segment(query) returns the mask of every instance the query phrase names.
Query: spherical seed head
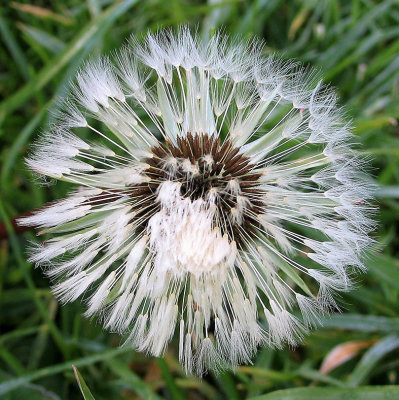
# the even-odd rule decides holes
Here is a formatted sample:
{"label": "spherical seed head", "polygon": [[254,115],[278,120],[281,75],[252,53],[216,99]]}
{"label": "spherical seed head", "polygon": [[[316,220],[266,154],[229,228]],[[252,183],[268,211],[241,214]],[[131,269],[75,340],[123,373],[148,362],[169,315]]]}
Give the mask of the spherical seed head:
{"label": "spherical seed head", "polygon": [[[84,297],[88,305],[87,315],[100,314],[105,327],[126,335],[126,344],[158,356],[162,354],[177,330],[179,339],[179,358],[186,371],[201,374],[208,368],[217,369],[250,362],[259,344],[281,347],[285,344],[294,345],[322,314],[336,307],[332,293],[350,289],[350,273],[354,267],[362,269],[361,253],[370,243],[368,233],[373,227],[369,202],[373,185],[362,171],[364,164],[348,144],[350,133],[337,107],[335,94],[315,81],[315,76],[297,65],[262,56],[262,42],[230,43],[227,37],[217,34],[206,43],[183,28],[176,33],[170,31],[148,34],[144,44],[133,43],[120,52],[113,61],[104,58],[88,63],[79,73],[56,127],[39,141],[27,164],[36,172],[79,185],[75,193],[20,220],[21,224],[37,226],[54,237],[33,249],[31,260],[46,267],[47,274],[56,281],[54,292],[63,303]],[[82,126],[91,132],[87,141],[78,137]],[[291,313],[298,306],[302,316],[298,318]]]}

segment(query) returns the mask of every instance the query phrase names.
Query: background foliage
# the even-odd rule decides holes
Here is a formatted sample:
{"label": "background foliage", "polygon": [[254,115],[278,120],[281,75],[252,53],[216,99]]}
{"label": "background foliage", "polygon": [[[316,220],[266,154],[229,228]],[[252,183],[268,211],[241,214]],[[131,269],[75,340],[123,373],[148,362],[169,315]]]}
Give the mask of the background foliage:
{"label": "background foliage", "polygon": [[[395,0],[305,0],[301,1],[265,0],[246,1],[230,0],[126,0],[122,1],[102,0],[18,0],[14,2],[3,1],[0,10],[0,95],[3,99],[0,105],[0,219],[10,228],[10,218],[65,195],[69,185],[40,186],[25,168],[23,160],[29,144],[51,122],[53,105],[86,58],[121,46],[128,36],[165,26],[188,23],[207,35],[210,29],[223,26],[226,31],[249,38],[255,35],[266,38],[266,53],[277,51],[284,58],[295,58],[321,69],[326,81],[337,87],[349,118],[353,119],[356,137],[364,153],[370,156],[373,173],[381,186],[378,192],[380,207],[379,228],[376,233],[378,253],[369,256],[367,263],[369,272],[359,278],[358,288],[340,299],[345,312],[326,320],[323,327],[311,334],[299,348],[280,351],[261,349],[252,366],[245,366],[218,376],[209,375],[202,380],[183,375],[176,358],[176,347],[172,345],[164,359],[154,359],[118,347],[120,338],[104,331],[94,322],[81,317],[82,306],[79,302],[61,308],[50,293],[48,280],[24,260],[28,240],[35,240],[33,232],[18,236],[10,231],[8,238],[0,241],[0,399],[81,399],[78,381],[86,399],[243,399],[263,395],[262,399],[398,399],[399,369],[399,266],[396,257],[399,244],[397,235],[399,210],[399,127],[399,2]],[[75,379],[72,363],[78,368]]]}

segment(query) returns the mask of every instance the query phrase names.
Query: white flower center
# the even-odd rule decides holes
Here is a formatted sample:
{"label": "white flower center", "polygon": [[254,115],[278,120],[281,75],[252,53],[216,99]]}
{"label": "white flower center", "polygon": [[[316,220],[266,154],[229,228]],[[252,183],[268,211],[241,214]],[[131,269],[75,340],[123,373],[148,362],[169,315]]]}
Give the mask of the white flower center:
{"label": "white flower center", "polygon": [[219,227],[214,226],[215,216],[217,209],[215,205],[202,199],[198,199],[193,201],[180,195],[180,183],[167,181],[160,185],[157,199],[161,204],[161,210],[149,219],[148,230],[150,238],[150,245],[155,254],[154,266],[161,274],[168,271],[175,275],[180,276],[185,273],[190,273],[197,276],[206,273],[212,272],[219,273],[234,265],[236,253],[235,242],[229,242],[227,235],[222,235]]}

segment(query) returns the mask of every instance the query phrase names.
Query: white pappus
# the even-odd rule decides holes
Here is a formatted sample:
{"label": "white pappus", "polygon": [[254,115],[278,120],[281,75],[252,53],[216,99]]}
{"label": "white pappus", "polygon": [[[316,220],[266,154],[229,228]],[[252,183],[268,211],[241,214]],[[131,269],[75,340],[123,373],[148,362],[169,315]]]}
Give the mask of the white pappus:
{"label": "white pappus", "polygon": [[18,222],[23,225],[34,226],[52,237],[32,249],[31,261],[40,264],[55,282],[53,291],[62,302],[72,301],[82,296],[88,304],[86,316],[99,315],[105,327],[126,336],[125,344],[157,356],[162,355],[176,332],[179,342],[179,358],[186,372],[201,375],[207,370],[233,367],[241,363],[250,363],[258,345],[276,346],[293,345],[326,313],[336,306],[332,293],[350,290],[352,271],[363,268],[362,253],[370,244],[369,232],[373,229],[371,197],[374,185],[363,171],[364,163],[350,145],[350,127],[343,117],[334,92],[320,83],[314,73],[293,62],[284,62],[262,55],[263,43],[255,40],[245,43],[217,33],[205,43],[184,27],[175,32],[166,30],[147,35],[142,45],[133,41],[112,58],[103,57],[88,63],[78,74],[70,96],[63,104],[57,124],[39,140],[27,164],[36,173],[75,184],[79,188],[66,198],[43,208]]}

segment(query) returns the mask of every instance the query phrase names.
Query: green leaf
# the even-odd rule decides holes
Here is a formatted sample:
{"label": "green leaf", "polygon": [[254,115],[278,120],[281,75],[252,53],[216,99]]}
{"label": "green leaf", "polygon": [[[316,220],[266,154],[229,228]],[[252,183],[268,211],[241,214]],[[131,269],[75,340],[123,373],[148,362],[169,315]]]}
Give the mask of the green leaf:
{"label": "green leaf", "polygon": [[82,29],[65,49],[63,52],[58,55],[39,72],[34,80],[31,80],[13,95],[1,104],[0,109],[0,119],[22,105],[38,91],[44,87],[62,68],[70,62],[72,58],[76,56],[99,32],[104,34],[106,29],[120,16],[127,12],[132,6],[136,4],[138,0],[127,0],[125,1],[119,1],[113,4],[89,24],[85,25]]}
{"label": "green leaf", "polygon": [[224,393],[229,400],[240,400],[240,395],[238,391],[237,390],[237,385],[228,371],[225,371],[219,374],[214,374],[214,378],[216,382],[217,382]]}
{"label": "green leaf", "polygon": [[302,366],[296,373],[300,376],[309,380],[322,382],[332,386],[344,387],[348,386],[346,384],[337,379],[325,374],[323,374],[316,370],[314,370],[306,366]]}
{"label": "green leaf", "polygon": [[328,400],[393,400],[399,398],[399,386],[378,386],[368,387],[354,388],[299,388],[276,391],[266,395],[254,397],[247,400],[321,400],[319,399]]}
{"label": "green leaf", "polygon": [[339,40],[326,51],[323,54],[321,58],[322,62],[327,70],[335,66],[340,60],[353,53],[352,49],[359,43],[359,39],[374,21],[382,15],[386,11],[388,7],[392,6],[392,1],[386,1],[371,8],[369,12],[364,14],[351,29],[341,36]]}
{"label": "green leaf", "polygon": [[322,318],[321,325],[324,328],[336,328],[364,332],[399,332],[399,318],[391,318],[369,315],[349,314],[339,315],[341,314],[336,314],[329,317]]}
{"label": "green leaf", "polygon": [[42,300],[38,295],[35,285],[30,273],[29,264],[24,261],[23,254],[20,248],[20,244],[15,234],[9,218],[2,201],[0,200],[0,218],[4,221],[6,229],[8,232],[11,246],[16,256],[17,262],[24,276],[26,284],[31,292],[32,298],[37,308],[43,319],[49,327],[51,333],[55,341],[65,357],[69,357],[69,350],[64,341],[61,333],[54,321],[50,317],[46,308]]}
{"label": "green leaf", "polygon": [[2,395],[16,389],[33,381],[36,380],[70,370],[71,365],[82,366],[90,365],[97,362],[111,359],[122,353],[131,352],[131,349],[127,348],[116,348],[85,357],[46,367],[18,377],[0,383],[0,395]]}
{"label": "green leaf", "polygon": [[399,347],[399,336],[388,336],[377,343],[372,347],[365,353],[360,361],[355,368],[348,382],[350,386],[357,386],[366,380],[373,370],[377,365],[379,361],[389,353]]}
{"label": "green leaf", "polygon": [[384,282],[389,286],[399,291],[399,268],[397,260],[385,255],[380,254],[378,255],[372,255],[370,259],[367,263],[367,267],[369,268],[369,273],[377,278],[380,282]]}
{"label": "green leaf", "polygon": [[81,392],[83,396],[84,400],[95,400],[94,396],[91,393],[87,385],[82,376],[78,370],[75,365],[72,365],[73,370],[78,384]]}
{"label": "green leaf", "polygon": [[161,372],[169,391],[171,395],[174,400],[183,400],[186,398],[185,397],[178,386],[177,386],[175,381],[164,358],[157,358],[157,362],[159,369],[160,367]]}
{"label": "green leaf", "polygon": [[29,64],[22,50],[18,44],[11,29],[9,29],[8,25],[5,19],[0,14],[0,36],[11,54],[18,68],[20,73],[27,82],[30,78],[30,75],[28,67]]}
{"label": "green leaf", "polygon": [[17,26],[32,40],[33,40],[42,47],[45,48],[54,54],[58,54],[65,49],[65,44],[60,40],[54,36],[44,31],[33,26],[27,25],[21,23]]}
{"label": "green leaf", "polygon": [[33,132],[38,126],[41,123],[42,119],[47,111],[46,108],[44,108],[34,116],[21,131],[16,138],[10,147],[8,151],[8,155],[5,159],[1,173],[1,181],[4,186],[5,187],[11,170],[18,156],[21,149],[26,143],[29,138]]}
{"label": "green leaf", "polygon": [[109,368],[117,375],[139,396],[143,399],[154,400],[162,400],[162,398],[156,394],[148,384],[142,380],[125,364],[116,359],[112,359],[108,363]]}
{"label": "green leaf", "polygon": [[238,368],[240,372],[260,378],[272,381],[273,382],[283,382],[285,383],[289,381],[293,381],[297,376],[294,372],[279,371],[271,369],[258,367],[246,366],[242,366]]}

